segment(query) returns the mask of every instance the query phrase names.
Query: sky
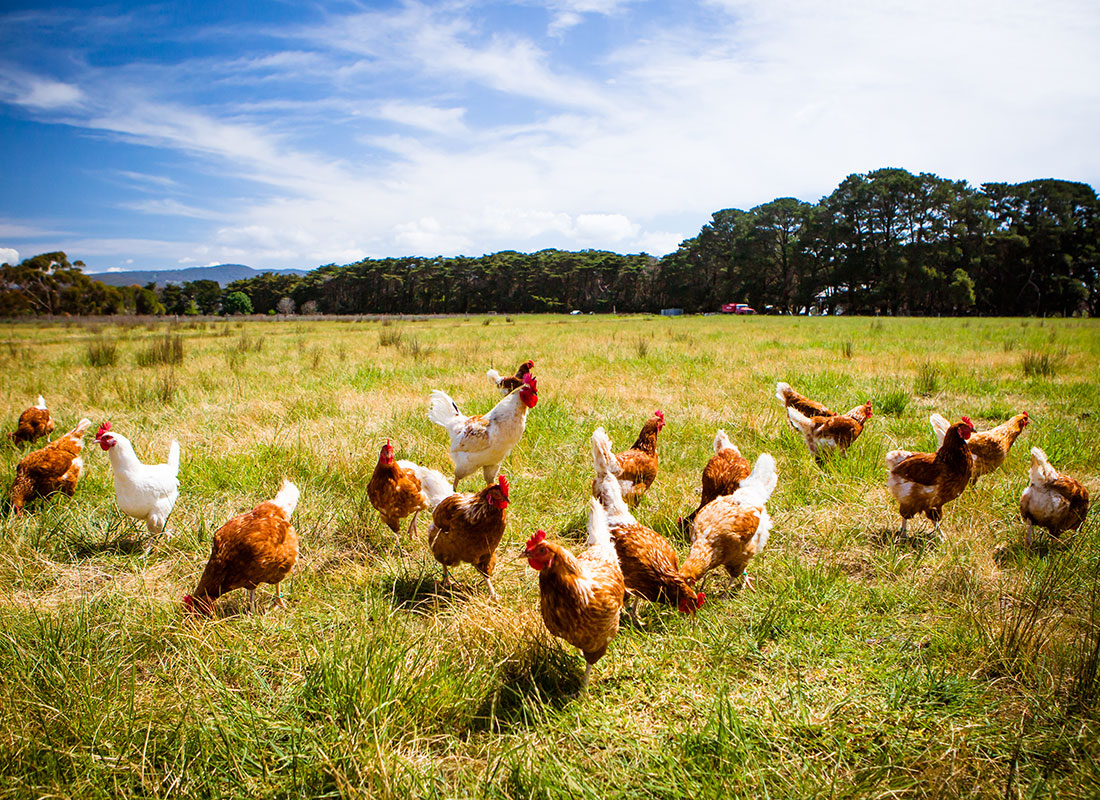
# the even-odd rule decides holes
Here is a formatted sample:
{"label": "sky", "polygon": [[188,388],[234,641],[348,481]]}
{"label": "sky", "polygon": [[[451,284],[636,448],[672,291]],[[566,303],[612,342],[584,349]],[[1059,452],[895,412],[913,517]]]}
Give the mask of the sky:
{"label": "sky", "polygon": [[0,20],[0,262],[61,249],[92,271],[175,268],[225,263],[301,269],[374,257],[596,248],[661,256],[696,234],[717,209],[753,207],[782,196],[817,202],[849,175],[891,166],[979,184],[1051,177],[1100,184],[1100,5],[1089,0],[927,0],[923,2],[786,0],[526,0],[430,2],[334,2],[30,3],[5,0]]}

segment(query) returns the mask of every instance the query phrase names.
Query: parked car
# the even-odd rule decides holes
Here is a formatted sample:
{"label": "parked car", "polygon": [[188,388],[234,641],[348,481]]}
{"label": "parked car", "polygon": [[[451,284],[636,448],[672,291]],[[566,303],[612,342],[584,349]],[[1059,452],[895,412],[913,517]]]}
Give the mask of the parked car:
{"label": "parked car", "polygon": [[755,309],[744,303],[728,303],[721,306],[721,311],[724,313],[737,314],[747,314],[751,315],[756,313]]}

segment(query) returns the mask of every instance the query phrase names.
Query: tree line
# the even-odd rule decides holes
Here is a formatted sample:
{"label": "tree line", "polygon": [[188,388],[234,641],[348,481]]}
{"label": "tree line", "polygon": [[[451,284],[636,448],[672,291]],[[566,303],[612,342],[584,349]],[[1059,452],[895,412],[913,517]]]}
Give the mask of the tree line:
{"label": "tree line", "polygon": [[1016,184],[988,183],[979,188],[929,174],[889,168],[850,176],[817,204],[783,197],[753,208],[717,210],[699,233],[662,258],[597,250],[520,252],[504,251],[477,257],[419,257],[367,259],[343,266],[328,263],[302,276],[267,273],[219,287],[214,280],[141,287],[108,287],[84,274],[79,261],[69,264],[64,253],[46,254],[0,268],[0,317],[24,314],[203,313],[249,312],[262,313],[447,313],[591,311],[641,312],[676,306],[690,312],[715,311],[725,302],[747,302],[758,310],[785,313],[1063,315],[1100,313],[1100,200],[1088,184],[1050,179]]}

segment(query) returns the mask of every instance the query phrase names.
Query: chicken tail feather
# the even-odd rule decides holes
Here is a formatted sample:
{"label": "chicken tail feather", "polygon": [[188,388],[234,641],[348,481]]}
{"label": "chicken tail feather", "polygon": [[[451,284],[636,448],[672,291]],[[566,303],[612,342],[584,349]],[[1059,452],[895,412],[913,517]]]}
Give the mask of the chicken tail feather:
{"label": "chicken tail feather", "polygon": [[284,478],[282,484],[278,493],[272,501],[275,505],[279,506],[286,514],[288,518],[293,515],[300,497],[300,491],[292,482]]}
{"label": "chicken tail feather", "polygon": [[948,420],[938,413],[934,413],[929,416],[929,421],[937,440],[937,449],[941,446],[950,424]]}
{"label": "chicken tail feather", "polygon": [[430,405],[428,416],[433,423],[445,427],[450,423],[462,415],[456,404],[451,397],[441,390],[433,390],[431,394]]}

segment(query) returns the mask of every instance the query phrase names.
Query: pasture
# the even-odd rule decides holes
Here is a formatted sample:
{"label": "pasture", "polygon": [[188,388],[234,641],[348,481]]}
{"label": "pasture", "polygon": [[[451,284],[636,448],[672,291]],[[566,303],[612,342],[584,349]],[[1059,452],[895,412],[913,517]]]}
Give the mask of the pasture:
{"label": "pasture", "polygon": [[[181,495],[170,523],[173,539],[152,544],[116,507],[107,457],[86,438],[85,475],[74,497],[38,501],[21,517],[0,513],[0,797],[461,797],[514,798],[1095,797],[1100,794],[1100,528],[1095,507],[1079,533],[1026,550],[1018,507],[1032,445],[1100,497],[1100,323],[1070,320],[520,316],[388,321],[218,321],[0,325],[0,415],[6,432],[42,392],[62,434],[85,415],[130,437],[144,462],[164,461],[171,437],[182,443]],[[621,451],[658,407],[668,422],[659,440],[660,474],[635,515],[688,553],[676,518],[693,510],[716,428],[724,428],[750,461],[766,450],[778,460],[779,482],[768,508],[775,521],[768,547],[750,566],[758,590],[723,593],[725,577],[712,578],[705,607],[693,618],[643,603],[641,630],[626,623],[595,670],[589,694],[571,698],[585,666],[577,651],[547,634],[537,613],[537,574],[514,556],[537,527],[576,546],[583,542],[593,428],[603,424]],[[500,398],[483,373],[491,366],[509,374],[525,358],[535,359],[540,400],[504,469],[513,485],[493,604],[472,567],[458,566],[456,593],[436,592],[440,570],[424,543],[425,515],[406,559],[366,498],[366,485],[387,436],[398,454],[451,474],[446,434],[426,418],[430,389],[445,389],[467,414],[485,412]],[[224,598],[217,621],[183,618],[180,603],[205,567],[212,532],[227,518],[273,496],[284,475],[301,487],[299,566],[282,587],[290,609],[246,614],[243,591]],[[1032,419],[1003,466],[946,508],[943,542],[920,517],[899,541],[900,518],[885,486],[884,454],[891,449],[934,450],[928,414],[969,415],[981,431],[1024,409]],[[778,379],[841,412],[871,397],[876,415],[846,457],[818,466],[786,423],[773,389]],[[23,451],[0,442],[4,497]]]}

